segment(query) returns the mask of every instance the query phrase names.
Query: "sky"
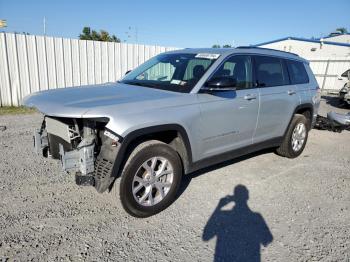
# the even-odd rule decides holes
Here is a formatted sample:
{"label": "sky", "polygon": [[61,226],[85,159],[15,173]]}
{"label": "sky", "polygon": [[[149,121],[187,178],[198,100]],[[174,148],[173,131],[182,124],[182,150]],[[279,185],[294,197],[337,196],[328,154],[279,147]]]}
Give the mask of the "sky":
{"label": "sky", "polygon": [[85,0],[0,0],[0,19],[6,19],[8,27],[0,31],[11,32],[25,32],[37,35],[43,35],[43,21],[46,17],[46,35],[58,37],[78,38],[84,26],[89,26],[93,29],[98,30],[102,29],[114,34],[123,41],[133,43],[179,47],[210,47],[214,44],[228,44],[236,46],[256,44],[289,36],[308,38],[325,36],[339,27],[346,27],[350,32],[350,20],[349,16],[350,0],[293,0],[283,1],[243,0],[239,1],[231,0],[200,1],[190,0],[175,0],[171,1],[161,0],[146,1],[136,0],[119,1],[115,0],[101,0],[97,1]]}

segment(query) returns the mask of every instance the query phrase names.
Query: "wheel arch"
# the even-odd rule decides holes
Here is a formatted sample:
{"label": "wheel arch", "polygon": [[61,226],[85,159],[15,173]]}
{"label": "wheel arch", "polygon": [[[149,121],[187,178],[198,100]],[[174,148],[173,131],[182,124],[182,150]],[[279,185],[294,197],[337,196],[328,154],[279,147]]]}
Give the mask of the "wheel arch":
{"label": "wheel arch", "polygon": [[311,127],[313,116],[313,111],[314,109],[312,104],[310,103],[306,103],[298,106],[296,108],[293,115],[297,114],[301,114],[305,116],[309,121],[310,124],[308,128],[311,129]]}
{"label": "wheel arch", "polygon": [[112,176],[116,178],[120,175],[120,171],[121,171],[129,155],[134,148],[139,144],[145,141],[150,139],[154,139],[162,141],[171,146],[174,150],[178,152],[183,165],[184,173],[186,173],[190,166],[192,162],[192,151],[190,141],[187,133],[184,127],[178,124],[166,124],[160,125],[147,127],[135,130],[127,134],[122,140],[119,151],[115,160]]}
{"label": "wheel arch", "polygon": [[[307,116],[309,114],[310,125],[309,130],[311,127],[312,120],[313,114],[313,105],[310,103],[305,103],[298,105],[294,110],[293,114],[291,116],[287,126],[285,130],[283,138],[287,133],[289,128],[295,114],[302,114],[306,117],[308,118],[308,116]],[[306,115],[304,114],[308,114]]]}

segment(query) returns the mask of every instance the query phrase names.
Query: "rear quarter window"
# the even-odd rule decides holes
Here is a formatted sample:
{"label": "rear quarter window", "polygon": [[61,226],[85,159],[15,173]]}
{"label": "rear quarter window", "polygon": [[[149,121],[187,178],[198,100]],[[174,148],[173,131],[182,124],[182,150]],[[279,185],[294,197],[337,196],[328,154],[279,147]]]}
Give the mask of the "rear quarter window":
{"label": "rear quarter window", "polygon": [[286,61],[290,78],[292,84],[300,84],[309,83],[309,78],[304,65],[302,62],[288,60]]}

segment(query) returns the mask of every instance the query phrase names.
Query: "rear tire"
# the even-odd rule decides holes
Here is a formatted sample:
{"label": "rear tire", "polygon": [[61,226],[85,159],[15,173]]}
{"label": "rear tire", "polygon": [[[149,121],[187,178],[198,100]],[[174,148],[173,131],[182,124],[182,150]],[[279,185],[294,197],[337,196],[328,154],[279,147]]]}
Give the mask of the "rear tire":
{"label": "rear tire", "polygon": [[133,150],[124,166],[121,177],[120,184],[119,194],[121,202],[125,210],[131,215],[137,217],[148,217],[158,213],[165,209],[175,201],[177,192],[181,183],[182,173],[182,164],[178,153],[168,145],[156,140],[152,140],[141,143]]}
{"label": "rear tire", "polygon": [[299,114],[295,114],[289,126],[286,134],[281,145],[276,149],[276,153],[281,156],[289,158],[294,158],[299,156],[303,151],[305,147],[308,138],[308,134],[310,123],[304,115]]}

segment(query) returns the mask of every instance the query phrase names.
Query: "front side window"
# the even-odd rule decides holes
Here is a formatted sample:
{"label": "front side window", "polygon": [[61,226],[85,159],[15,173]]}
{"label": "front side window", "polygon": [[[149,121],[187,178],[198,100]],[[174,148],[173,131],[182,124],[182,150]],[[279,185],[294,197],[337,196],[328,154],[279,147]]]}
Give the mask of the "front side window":
{"label": "front side window", "polygon": [[290,77],[292,85],[293,84],[300,84],[309,83],[309,79],[303,63],[301,62],[289,60],[287,60],[287,64]]}
{"label": "front side window", "polygon": [[161,54],[149,60],[137,68],[126,75],[120,82],[122,83],[172,91],[179,92],[189,93],[208,69],[215,62],[219,55],[215,54],[208,54],[200,53],[196,54],[182,53],[176,53],[172,54]]}
{"label": "front side window", "polygon": [[289,81],[288,76],[284,71],[283,69],[283,65],[281,59],[273,57],[263,56],[256,56],[255,59],[256,76],[258,84],[261,87],[267,87],[280,86],[288,84]]}
{"label": "front side window", "polygon": [[240,55],[234,55],[226,60],[225,62],[221,64],[217,70],[210,79],[228,78],[232,78],[233,82],[236,82],[235,88],[240,89],[249,88],[253,86],[252,83],[252,65],[250,56]]}

